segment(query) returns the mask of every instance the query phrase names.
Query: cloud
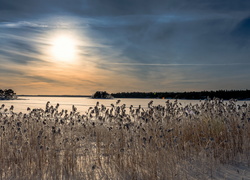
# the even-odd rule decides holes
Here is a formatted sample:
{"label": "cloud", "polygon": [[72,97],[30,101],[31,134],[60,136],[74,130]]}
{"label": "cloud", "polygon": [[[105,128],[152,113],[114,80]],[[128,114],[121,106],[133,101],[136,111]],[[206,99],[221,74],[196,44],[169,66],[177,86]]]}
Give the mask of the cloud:
{"label": "cloud", "polygon": [[104,39],[103,41],[110,45],[115,51],[120,53],[120,58],[113,59],[109,59],[110,62],[125,61],[131,63],[150,63],[153,61],[157,64],[167,63],[178,64],[178,63],[187,64],[187,62],[191,64],[197,64],[201,61],[206,64],[213,63],[221,64],[241,62],[242,63],[246,63],[248,54],[245,50],[239,48],[233,41],[230,33],[235,27],[239,20],[232,17],[204,17],[204,18],[193,16],[188,17],[184,16],[182,21],[181,15],[177,16],[171,17],[167,20],[163,21],[161,16],[140,16],[131,21],[130,21],[131,17],[129,16],[119,17],[119,22],[130,22],[119,25],[115,23],[113,25],[114,18],[110,18],[110,21],[104,21],[107,23],[95,24],[89,24],[92,30],[92,34],[96,34]]}
{"label": "cloud", "polygon": [[0,23],[0,27],[3,28],[13,28],[28,27],[43,28],[45,28],[49,26],[45,24],[39,24],[26,21],[21,21],[19,22],[4,22]]}
{"label": "cloud", "polygon": [[[41,61],[41,59],[39,59],[39,55],[41,55],[41,51],[39,48],[39,43],[34,40],[36,39],[32,39],[32,35],[34,35],[34,32],[25,31],[18,29],[14,29],[14,31],[10,30],[4,31],[5,30],[0,31],[0,37],[2,41],[0,43],[1,48],[0,53],[0,58],[1,56],[0,62],[6,61],[6,60],[17,63],[21,64],[25,64],[31,61]],[[28,36],[27,38],[27,34],[29,34]]]}
{"label": "cloud", "polygon": [[[213,0],[205,2],[201,0],[170,0],[166,1],[162,0],[151,1],[147,0],[109,0],[105,1],[99,0],[45,0],[41,1],[25,0],[20,1],[8,0],[0,0],[0,9],[1,13],[0,22],[0,63],[9,65],[10,69],[0,72],[4,74],[12,73],[13,77],[20,73],[22,77],[36,83],[40,82],[47,83],[46,87],[63,83],[68,83],[72,86],[82,89],[85,85],[92,88],[105,88],[117,91],[121,89],[143,89],[147,90],[154,89],[190,89],[195,85],[200,88],[213,88],[225,86],[230,87],[228,82],[232,79],[247,84],[249,74],[244,68],[249,68],[250,45],[249,36],[249,17],[250,1],[242,0],[236,1],[232,0],[224,1]],[[63,69],[64,66],[55,66],[56,62],[51,62],[47,52],[51,38],[60,32],[75,34],[79,42],[78,46],[79,50],[79,69]],[[33,71],[29,74],[15,70],[25,66]],[[52,69],[47,66],[53,66],[57,67]],[[231,83],[238,86],[240,83]],[[38,65],[40,70],[35,70]],[[223,81],[220,86],[219,81]]]}
{"label": "cloud", "polygon": [[4,59],[4,61],[8,60],[9,62],[13,62],[19,64],[27,64],[28,62],[35,61],[40,61],[40,59],[32,57],[28,56],[30,55],[25,55],[13,52],[0,51],[1,54],[0,57],[2,57],[2,61],[1,59],[0,61],[2,64]]}
{"label": "cloud", "polygon": [[52,78],[46,77],[35,75],[24,75],[26,76],[22,76],[25,78],[36,81],[37,82],[44,82],[52,84],[61,84],[64,82],[57,80],[56,80]]}
{"label": "cloud", "polygon": [[243,19],[239,22],[237,23],[235,27],[231,32],[231,36],[233,37],[233,41],[240,47],[242,48],[246,48],[246,46],[249,51],[250,49],[250,18],[249,16]]}
{"label": "cloud", "polygon": [[203,63],[199,64],[156,64],[148,63],[150,64],[144,63],[106,63],[106,65],[114,65],[121,66],[119,65],[132,66],[170,66],[168,67],[175,66],[229,66],[246,65],[250,65],[250,63],[227,63],[221,64],[217,63],[211,64],[207,64]]}
{"label": "cloud", "polygon": [[234,33],[241,36],[248,37],[250,36],[250,17],[248,17],[244,19],[239,23],[234,31]]}
{"label": "cloud", "polygon": [[209,15],[212,12],[219,12],[223,13],[232,12],[248,12],[250,6],[250,2],[245,0],[237,0],[239,1],[231,0],[224,1],[212,0],[205,2],[202,0],[179,0],[177,3],[176,0],[170,0],[166,1],[162,0],[157,0],[153,1],[149,0],[136,0],[138,1],[130,0],[108,0],[104,1],[100,0],[45,0],[41,1],[25,0],[20,1],[10,0],[1,0],[0,2],[1,6],[0,9],[3,15],[2,18],[14,18],[17,14],[21,17],[29,17],[30,14],[39,16],[45,14],[65,14],[65,13],[84,16],[120,16],[127,15],[150,14],[164,14],[167,12],[173,13],[174,12],[199,12],[197,13],[207,12]]}
{"label": "cloud", "polygon": [[0,73],[2,77],[7,77],[11,78],[13,76],[21,76],[25,74],[21,71],[17,69],[9,68],[2,65],[1,67],[0,65]]}

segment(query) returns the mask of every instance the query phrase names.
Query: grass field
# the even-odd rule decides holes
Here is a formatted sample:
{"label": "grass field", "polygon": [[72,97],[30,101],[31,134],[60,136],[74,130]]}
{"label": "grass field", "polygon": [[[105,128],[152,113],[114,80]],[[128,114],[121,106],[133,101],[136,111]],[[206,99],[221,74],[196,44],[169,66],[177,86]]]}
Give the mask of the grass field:
{"label": "grass field", "polygon": [[[65,110],[58,111],[59,104],[53,107],[48,101],[44,109],[27,109],[27,113],[16,113],[13,106],[8,109],[3,104],[0,111],[0,179],[104,179],[139,180],[174,179],[230,179],[234,178],[246,179],[250,163],[250,107],[247,103],[239,106],[234,99],[228,102],[218,99],[204,101],[200,104],[183,106],[177,101],[173,102],[166,101],[165,106],[154,106],[152,101],[148,103],[148,108],[141,108],[127,107],[118,100],[111,108],[107,108],[97,102],[96,106],[90,108],[86,114],[80,114],[73,105],[71,113]],[[236,175],[229,172],[219,170],[231,166],[236,167]]]}

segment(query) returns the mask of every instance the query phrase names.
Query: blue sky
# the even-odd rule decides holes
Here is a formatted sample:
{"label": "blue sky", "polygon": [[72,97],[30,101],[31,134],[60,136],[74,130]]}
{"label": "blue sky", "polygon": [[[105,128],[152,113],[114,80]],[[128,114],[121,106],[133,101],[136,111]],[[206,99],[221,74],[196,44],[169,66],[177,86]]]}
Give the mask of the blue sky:
{"label": "blue sky", "polygon": [[[224,1],[212,0],[208,1],[200,0],[170,0],[166,1],[160,0],[151,1],[145,0],[105,0],[25,0],[16,1],[11,0],[0,0],[0,89],[12,88],[19,94],[91,94],[98,90],[105,90],[109,92],[144,91],[190,91],[230,89],[250,89],[250,12],[250,1],[242,0],[230,0]],[[67,57],[67,51],[72,47],[63,45],[56,55],[52,53],[54,46],[58,46],[58,37],[65,37],[70,40],[60,44],[74,44],[73,55]]]}

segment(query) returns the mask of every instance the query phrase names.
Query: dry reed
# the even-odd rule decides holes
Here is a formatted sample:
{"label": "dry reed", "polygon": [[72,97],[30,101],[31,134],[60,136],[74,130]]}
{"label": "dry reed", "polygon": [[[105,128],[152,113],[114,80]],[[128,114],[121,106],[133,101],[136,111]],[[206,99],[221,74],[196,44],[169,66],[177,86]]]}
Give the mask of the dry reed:
{"label": "dry reed", "polygon": [[[245,163],[250,164],[250,106],[246,104],[238,106],[235,100],[225,102],[219,99],[204,101],[199,105],[180,106],[179,101],[171,102],[167,101],[165,106],[154,106],[152,101],[148,104],[148,108],[142,108],[126,107],[126,105],[119,105],[120,101],[108,108],[98,103],[84,114],[80,114],[73,105],[71,113],[65,110],[59,111],[59,103],[54,107],[47,103],[45,109],[27,109],[28,113],[15,113],[13,106],[7,110],[3,104],[0,111],[0,179],[103,179],[139,179],[143,180],[162,179],[168,179],[213,178],[214,168],[218,163],[223,164],[243,163],[241,159],[245,159]],[[190,167],[198,169],[190,172]]]}

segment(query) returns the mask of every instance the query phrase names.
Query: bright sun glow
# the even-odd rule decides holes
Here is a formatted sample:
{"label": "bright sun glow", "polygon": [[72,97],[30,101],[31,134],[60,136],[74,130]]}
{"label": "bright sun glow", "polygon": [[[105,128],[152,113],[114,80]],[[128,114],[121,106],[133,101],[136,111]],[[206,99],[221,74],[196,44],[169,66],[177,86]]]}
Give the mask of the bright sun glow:
{"label": "bright sun glow", "polygon": [[52,53],[55,60],[68,62],[73,61],[76,55],[76,43],[74,39],[69,36],[60,36],[56,38],[52,41]]}

